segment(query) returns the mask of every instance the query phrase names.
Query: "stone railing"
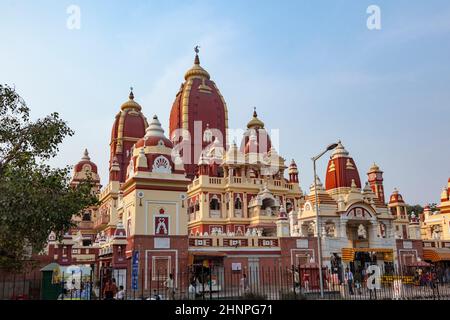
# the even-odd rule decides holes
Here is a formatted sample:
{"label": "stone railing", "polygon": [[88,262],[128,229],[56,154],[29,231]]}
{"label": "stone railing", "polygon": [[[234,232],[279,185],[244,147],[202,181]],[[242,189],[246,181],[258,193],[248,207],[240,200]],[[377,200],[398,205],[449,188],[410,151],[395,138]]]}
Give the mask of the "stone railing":
{"label": "stone railing", "polygon": [[[237,177],[233,176],[233,177],[222,178],[216,177],[210,177],[207,179],[202,181],[202,186],[218,186],[237,185],[241,185],[249,187],[252,186],[259,188],[266,183],[264,179],[257,178]],[[283,180],[267,180],[267,185],[269,189],[284,189],[293,190],[294,185],[290,184]],[[188,188],[190,190],[200,185],[201,178],[196,178]]]}
{"label": "stone railing", "polygon": [[211,218],[220,218],[221,216],[221,211],[219,210],[211,210],[210,208],[209,213]]}

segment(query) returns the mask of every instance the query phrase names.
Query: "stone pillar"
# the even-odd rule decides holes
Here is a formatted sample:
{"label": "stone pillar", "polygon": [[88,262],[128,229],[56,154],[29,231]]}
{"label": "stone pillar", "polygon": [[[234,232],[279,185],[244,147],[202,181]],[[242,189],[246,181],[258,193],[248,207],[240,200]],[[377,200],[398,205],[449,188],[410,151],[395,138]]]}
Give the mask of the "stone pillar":
{"label": "stone pillar", "polygon": [[288,237],[290,236],[289,227],[289,221],[286,219],[280,219],[276,221],[277,231],[277,237]]}
{"label": "stone pillar", "polygon": [[345,220],[341,219],[339,223],[339,236],[342,238],[347,238],[347,233],[346,235],[347,231],[346,230],[347,220]]}
{"label": "stone pillar", "polygon": [[295,222],[295,217],[294,210],[291,210],[288,216],[289,216],[289,220],[290,230],[291,235],[293,235],[295,227],[296,221]]}
{"label": "stone pillar", "polygon": [[369,246],[373,245],[372,244],[376,246],[378,245],[379,239],[377,236],[378,232],[377,231],[378,223],[375,219],[375,221],[370,221],[369,227],[368,228],[368,232]]}

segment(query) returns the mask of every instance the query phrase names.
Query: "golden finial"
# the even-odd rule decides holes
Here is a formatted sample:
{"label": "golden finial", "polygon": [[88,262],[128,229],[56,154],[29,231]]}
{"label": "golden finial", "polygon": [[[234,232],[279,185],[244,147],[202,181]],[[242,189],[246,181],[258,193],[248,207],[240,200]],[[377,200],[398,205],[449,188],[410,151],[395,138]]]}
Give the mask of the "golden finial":
{"label": "golden finial", "polygon": [[257,118],[255,117],[257,117],[256,107],[254,107],[253,117]]}

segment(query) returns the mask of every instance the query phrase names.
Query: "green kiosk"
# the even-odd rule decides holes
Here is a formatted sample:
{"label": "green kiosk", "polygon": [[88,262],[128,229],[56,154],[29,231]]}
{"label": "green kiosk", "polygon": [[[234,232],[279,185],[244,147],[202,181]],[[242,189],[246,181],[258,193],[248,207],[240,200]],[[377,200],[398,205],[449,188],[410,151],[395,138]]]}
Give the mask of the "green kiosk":
{"label": "green kiosk", "polygon": [[40,270],[42,274],[41,297],[42,300],[57,300],[62,291],[61,280],[61,268],[59,264],[55,263],[51,263],[44,267]]}

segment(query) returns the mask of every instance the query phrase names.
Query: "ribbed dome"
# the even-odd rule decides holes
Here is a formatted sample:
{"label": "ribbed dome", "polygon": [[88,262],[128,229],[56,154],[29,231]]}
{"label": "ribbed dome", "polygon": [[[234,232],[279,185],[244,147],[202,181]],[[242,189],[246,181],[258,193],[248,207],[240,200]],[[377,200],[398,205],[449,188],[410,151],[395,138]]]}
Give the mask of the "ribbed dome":
{"label": "ribbed dome", "polygon": [[184,77],[185,79],[186,80],[191,77],[197,76],[198,77],[203,77],[209,80],[210,78],[210,76],[208,72],[200,66],[200,63],[198,54],[197,53],[195,59],[194,64],[195,65],[186,72]]}
{"label": "ribbed dome", "polygon": [[100,180],[98,173],[97,165],[93,162],[91,160],[87,149],[86,148],[81,159],[74,167],[73,172],[71,179],[71,185],[74,185],[82,181],[88,180],[92,179],[92,182],[99,184]]}
{"label": "ribbed dome", "polygon": [[378,165],[374,162],[372,166],[370,167],[369,172],[369,173],[374,172],[380,172],[380,169]]}
{"label": "ribbed dome", "polygon": [[[224,99],[215,83],[210,78],[210,74],[200,66],[200,60],[198,57],[198,49],[196,46],[196,53],[194,66],[187,71],[185,75],[185,80],[177,93],[170,112],[170,128],[168,136],[175,144],[182,140],[191,147],[191,155],[184,154],[186,174],[189,178],[193,179],[197,172],[197,166],[199,159],[198,153],[193,151],[201,145],[202,150],[209,146],[213,139],[212,133],[218,130],[221,134],[219,137],[224,147],[227,146],[228,113],[226,104]],[[189,132],[189,140],[184,133],[184,132]],[[196,130],[199,126],[201,126],[201,130]],[[182,129],[187,131],[177,130]]]}
{"label": "ribbed dome", "polygon": [[164,130],[161,125],[159,121],[157,116],[155,115],[146,130],[145,136],[136,143],[136,147],[149,146],[154,146],[159,145],[161,140],[166,147],[173,148],[173,144],[164,134]]}
{"label": "ribbed dome", "polygon": [[340,157],[348,157],[349,155],[349,153],[342,144],[341,141],[339,141],[337,146],[333,151],[331,157],[334,159]]}
{"label": "ribbed dome", "polygon": [[296,164],[294,160],[293,158],[289,166],[288,171],[289,174],[296,174],[298,173],[298,169]]}
{"label": "ribbed dome", "polygon": [[256,108],[255,108],[252,119],[248,122],[247,127],[248,128],[264,128],[264,122],[261,121],[257,116]]}
{"label": "ribbed dome", "polygon": [[86,148],[81,159],[75,166],[74,168],[74,172],[79,172],[83,171],[83,168],[87,168],[84,166],[88,165],[90,169],[89,171],[91,171],[95,173],[97,173],[97,165],[93,162],[91,160],[87,149]]}
{"label": "ribbed dome", "polygon": [[389,203],[404,203],[403,197],[402,196],[397,189],[394,189],[393,193],[391,194]]}
{"label": "ribbed dome", "polygon": [[272,147],[270,137],[268,133],[264,127],[264,124],[257,116],[256,110],[254,110],[252,119],[247,125],[248,129],[244,134],[243,140],[241,146],[241,151],[245,153],[257,153],[264,154],[269,152]]}
{"label": "ribbed dome", "polygon": [[[141,111],[141,106],[134,101],[134,94],[131,87],[128,101],[121,105],[121,109],[116,116],[112,127],[110,145],[110,179],[114,179],[116,181],[124,182],[126,177],[126,172],[130,158],[130,152],[134,144],[145,135],[145,132],[148,125],[147,120]],[[114,169],[112,173],[114,159],[116,159],[116,166],[118,163],[119,171]]]}
{"label": "ribbed dome", "polygon": [[353,159],[340,141],[339,141],[337,146],[334,150],[329,161],[327,168],[325,182],[326,191],[339,188],[352,188],[354,184],[357,188],[361,188],[361,183],[357,167]]}
{"label": "ribbed dome", "polygon": [[159,137],[165,137],[164,134],[164,130],[161,125],[156,115],[155,114],[152,120],[149,124],[148,129],[147,127],[145,137],[152,137],[150,136]]}
{"label": "ribbed dome", "polygon": [[121,110],[132,109],[134,109],[138,111],[141,111],[142,108],[141,107],[138,103],[134,101],[134,95],[132,90],[131,89],[129,96],[129,100],[127,101],[121,105]]}

